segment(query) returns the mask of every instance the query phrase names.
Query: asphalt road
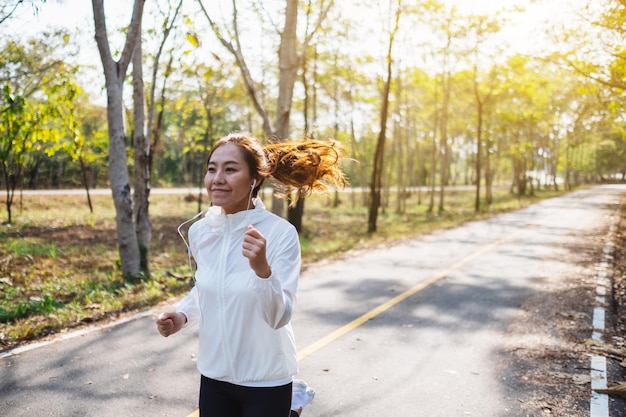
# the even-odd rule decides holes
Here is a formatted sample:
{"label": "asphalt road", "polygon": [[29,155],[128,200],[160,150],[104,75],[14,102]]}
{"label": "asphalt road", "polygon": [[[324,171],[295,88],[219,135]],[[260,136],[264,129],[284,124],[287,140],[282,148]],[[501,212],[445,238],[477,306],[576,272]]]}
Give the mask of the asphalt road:
{"label": "asphalt road", "polygon": [[[545,201],[535,206],[376,250],[352,252],[340,260],[310,265],[302,274],[294,324],[300,355],[300,376],[316,389],[316,399],[306,408],[303,417],[379,417],[387,414],[426,417],[446,416],[521,417],[528,414],[521,409],[528,393],[509,378],[511,370],[504,366],[511,343],[510,325],[522,317],[521,306],[529,296],[546,290],[545,279],[575,274],[575,251],[597,241],[589,237],[603,235],[617,220],[619,198],[626,193],[625,186],[604,186]],[[55,340],[16,351],[0,359],[0,417],[64,416],[115,417],[189,416],[196,408],[199,376],[195,367],[195,329],[166,339],[158,335],[153,322],[161,307],[104,327],[94,327],[82,332],[65,334]]]}

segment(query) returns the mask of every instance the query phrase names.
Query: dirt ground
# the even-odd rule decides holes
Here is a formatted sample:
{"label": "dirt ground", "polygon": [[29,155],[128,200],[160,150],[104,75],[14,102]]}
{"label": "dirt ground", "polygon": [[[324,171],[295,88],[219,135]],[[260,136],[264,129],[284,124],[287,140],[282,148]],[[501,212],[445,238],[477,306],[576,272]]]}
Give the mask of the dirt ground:
{"label": "dirt ground", "polygon": [[[593,309],[596,302],[597,272],[607,236],[598,236],[584,248],[574,248],[579,257],[576,261],[577,275],[564,278],[544,277],[544,284],[548,290],[528,300],[523,304],[524,317],[511,328],[512,338],[506,357],[511,361],[506,365],[517,375],[510,375],[529,395],[523,400],[522,409],[526,410],[528,417],[550,416],[567,417],[588,417],[590,412],[589,403],[591,395],[590,358],[592,354],[600,354],[607,357],[608,387],[612,388],[626,381],[626,285],[624,277],[626,273],[626,221],[623,217],[614,241],[612,288],[607,296],[606,327],[603,342],[594,342],[591,338]],[[626,417],[626,401],[622,395],[609,394],[611,417]]]}

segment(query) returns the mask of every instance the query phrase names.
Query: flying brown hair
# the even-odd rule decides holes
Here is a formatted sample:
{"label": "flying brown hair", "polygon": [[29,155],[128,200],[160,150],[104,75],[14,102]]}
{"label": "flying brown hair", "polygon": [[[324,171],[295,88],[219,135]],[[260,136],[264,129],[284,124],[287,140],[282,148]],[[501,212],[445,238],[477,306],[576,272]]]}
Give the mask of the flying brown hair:
{"label": "flying brown hair", "polygon": [[299,190],[296,196],[314,193],[325,193],[338,188],[344,188],[347,182],[341,167],[341,161],[346,152],[340,142],[332,140],[319,140],[305,138],[299,141],[287,141],[271,143],[263,146],[257,138],[246,132],[233,132],[221,138],[213,147],[209,156],[209,160],[214,150],[225,143],[234,143],[242,149],[245,159],[251,170],[251,174],[262,178],[253,190],[255,197],[265,178],[271,177],[282,185],[280,192],[284,198],[293,189]]}

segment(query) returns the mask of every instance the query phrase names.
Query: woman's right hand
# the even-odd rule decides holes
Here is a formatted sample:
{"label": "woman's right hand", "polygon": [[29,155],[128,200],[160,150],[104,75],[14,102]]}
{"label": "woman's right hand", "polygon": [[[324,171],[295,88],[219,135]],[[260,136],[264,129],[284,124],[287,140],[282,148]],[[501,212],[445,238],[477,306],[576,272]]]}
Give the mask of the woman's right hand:
{"label": "woman's right hand", "polygon": [[166,312],[158,315],[156,322],[157,328],[159,332],[162,336],[167,337],[177,332],[184,327],[187,322],[187,317],[183,313],[177,312]]}

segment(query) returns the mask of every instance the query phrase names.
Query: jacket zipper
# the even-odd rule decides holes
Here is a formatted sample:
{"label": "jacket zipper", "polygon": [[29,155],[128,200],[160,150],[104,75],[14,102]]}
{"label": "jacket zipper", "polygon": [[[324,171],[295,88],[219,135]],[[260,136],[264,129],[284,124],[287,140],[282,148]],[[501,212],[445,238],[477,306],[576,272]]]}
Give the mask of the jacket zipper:
{"label": "jacket zipper", "polygon": [[226,306],[224,292],[224,288],[227,280],[226,273],[228,254],[228,249],[230,245],[231,235],[231,220],[227,215],[226,227],[220,255],[220,274],[222,278],[219,292],[220,302],[220,310],[219,315],[221,326],[221,332],[224,342],[224,353],[230,372],[231,377],[235,379],[238,377],[235,372],[231,355],[229,332],[227,328],[226,319]]}

